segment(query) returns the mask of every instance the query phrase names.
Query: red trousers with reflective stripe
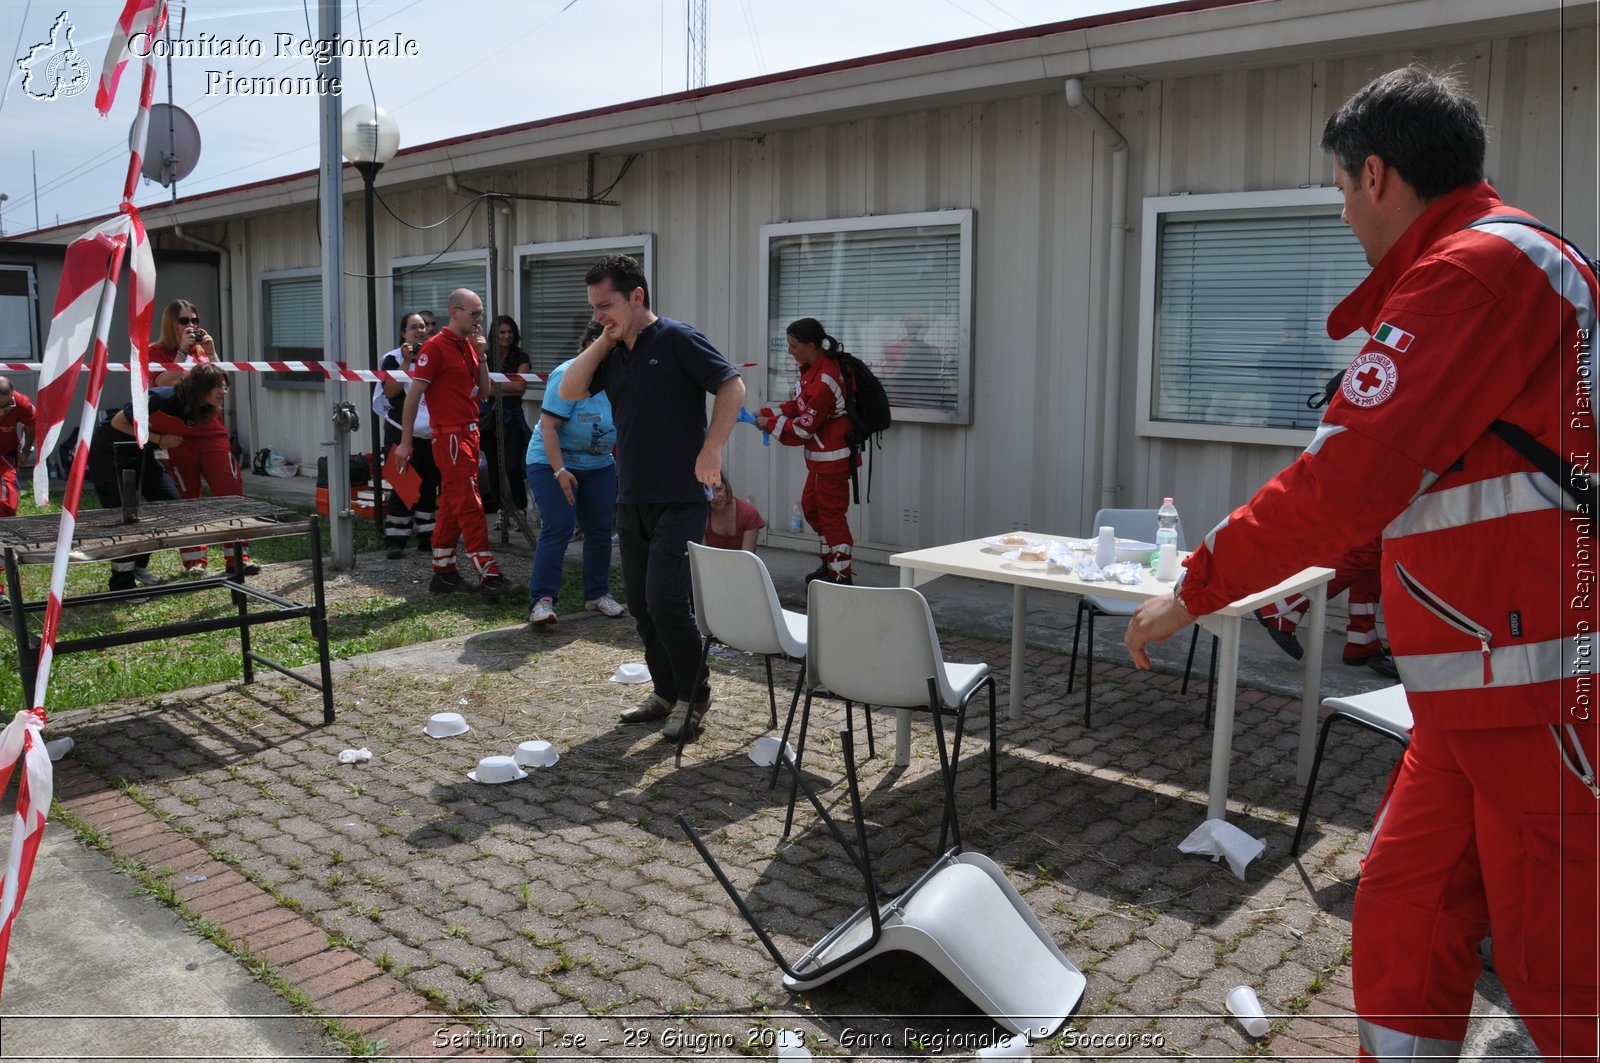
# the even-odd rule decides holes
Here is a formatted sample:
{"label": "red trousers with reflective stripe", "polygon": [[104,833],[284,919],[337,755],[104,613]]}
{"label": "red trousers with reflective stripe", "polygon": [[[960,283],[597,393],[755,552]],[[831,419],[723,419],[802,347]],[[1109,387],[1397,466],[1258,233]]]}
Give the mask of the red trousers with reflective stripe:
{"label": "red trousers with reflective stripe", "polygon": [[[1355,898],[1353,969],[1356,1008],[1364,1024],[1452,1043],[1463,1039],[1481,964],[1476,948],[1491,931],[1495,970],[1546,1059],[1596,1059],[1597,986],[1600,982],[1600,857],[1596,846],[1600,799],[1563,765],[1557,742],[1547,726],[1494,729],[1417,728],[1380,811]],[[1600,764],[1600,725],[1592,720],[1576,726],[1591,764]]]}
{"label": "red trousers with reflective stripe", "polygon": [[801,500],[802,511],[807,521],[823,541],[818,555],[836,579],[852,576],[853,537],[847,519],[850,496],[850,476],[847,468],[839,472],[824,472],[809,468]]}
{"label": "red trousers with reflective stripe", "polygon": [[[1335,574],[1328,584],[1326,593],[1329,600],[1348,589],[1349,614],[1346,629],[1346,642],[1343,655],[1346,660],[1364,660],[1382,649],[1376,634],[1377,606],[1381,596],[1382,538],[1354,547],[1341,556],[1318,563],[1323,567],[1334,568]],[[1294,632],[1309,605],[1309,598],[1296,594],[1261,609],[1263,619],[1274,620],[1281,631]]]}
{"label": "red trousers with reflective stripe", "polygon": [[462,539],[474,569],[480,578],[500,574],[497,563],[490,549],[487,525],[477,484],[479,457],[479,441],[476,425],[443,429],[435,424],[433,431],[433,455],[440,474],[440,491],[437,516],[432,537],[434,572],[455,571],[454,557],[442,551],[453,551],[458,538]]}
{"label": "red trousers with reflective stripe", "polygon": [[0,454],[0,518],[11,517],[17,514],[20,495],[16,465],[17,455],[13,454],[8,457]]}
{"label": "red trousers with reflective stripe", "polygon": [[[166,465],[177,487],[181,499],[193,499],[202,497],[202,479],[213,497],[235,497],[243,495],[241,470],[233,457],[227,435],[186,437],[181,444],[168,450]],[[181,550],[180,555],[186,568],[205,566],[208,548],[201,546]],[[232,560],[232,543],[223,548],[229,564]],[[250,558],[247,542],[243,551],[244,559]]]}

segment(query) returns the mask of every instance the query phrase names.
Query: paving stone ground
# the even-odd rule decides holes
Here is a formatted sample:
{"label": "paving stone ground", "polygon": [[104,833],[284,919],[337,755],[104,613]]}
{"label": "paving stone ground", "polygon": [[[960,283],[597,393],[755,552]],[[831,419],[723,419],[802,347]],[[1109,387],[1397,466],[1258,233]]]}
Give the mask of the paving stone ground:
{"label": "paving stone ground", "polygon": [[[475,1050],[603,1057],[768,1055],[776,1028],[800,1029],[816,1054],[882,1058],[940,1050],[964,1056],[999,1029],[924,962],[885,956],[819,989],[794,995],[675,821],[688,816],[786,956],[792,959],[860,904],[860,882],[812,811],[802,807],[792,839],[780,841],[786,798],[745,755],[770,725],[760,658],[714,656],[716,699],[707,734],[680,762],[653,730],[616,721],[641,690],[605,681],[618,663],[639,657],[631,623],[566,617],[549,633],[518,627],[369,658],[338,678],[338,722],[322,728],[315,694],[284,682],[189,692],[156,705],[107,706],[53,717],[52,732],[76,737],[74,757],[59,764],[64,802],[125,853],[167,874],[188,906],[241,939],[316,1002],[401,1057]],[[1284,696],[1245,691],[1238,709],[1230,821],[1268,844],[1244,880],[1175,846],[1204,816],[1209,744],[1200,682],[1180,696],[1177,679],[1103,662],[1097,674],[1095,727],[1083,728],[1081,687],[1067,695],[1064,654],[1033,653],[1026,720],[1000,719],[999,811],[988,810],[987,722],[979,708],[963,744],[957,798],[965,846],[995,858],[1089,985],[1072,1023],[1035,1057],[1350,1056],[1354,1047],[1348,980],[1349,913],[1361,843],[1395,751],[1375,738],[1351,734],[1330,751],[1307,849],[1298,863],[1286,855],[1301,792],[1294,782],[1296,708]],[[932,728],[917,722],[910,767],[892,768],[892,719],[877,716],[878,755],[858,764],[875,872],[892,887],[908,882],[934,859],[941,811]],[[817,702],[806,772],[836,816],[848,817],[838,704]],[[554,741],[562,760],[511,786],[477,786],[464,776],[477,760],[534,737]],[[1236,984],[1253,985],[1276,1023],[1263,1047],[1221,1014],[1224,995]],[[989,662],[1005,705],[1007,645],[949,637],[948,658]],[[421,734],[429,713],[462,710],[473,731],[441,742]],[[371,748],[372,763],[339,766],[341,748]],[[780,693],[794,672],[777,664]]]}
{"label": "paving stone ground", "polygon": [[[606,681],[619,662],[641,659],[632,624],[584,613],[537,632],[524,626],[393,650],[336,666],[338,722],[321,727],[319,695],[282,679],[184,692],[161,700],[51,714],[50,736],[73,735],[77,748],[57,766],[61,803],[104,836],[113,850],[164,876],[191,913],[207,919],[388,1058],[770,1058],[778,1029],[798,1029],[816,1055],[862,1058],[966,1057],[1002,1032],[927,964],[902,953],[879,958],[816,990],[794,994],[675,821],[691,821],[779,948],[791,961],[862,903],[861,880],[812,811],[802,804],[791,839],[781,840],[787,798],[745,754],[771,727],[762,661],[749,655],[713,656],[715,699],[706,736],[678,759],[652,727],[620,725],[616,716],[643,692]],[[1228,819],[1267,845],[1241,882],[1222,865],[1178,853],[1177,845],[1205,816],[1210,744],[1202,679],[1180,694],[1178,676],[1136,672],[1103,646],[1096,672],[1094,727],[1084,728],[1082,681],[1068,694],[1066,654],[1030,650],[1025,720],[1007,719],[1009,644],[1004,638],[946,636],[948,659],[988,662],[1000,682],[998,811],[988,809],[988,720],[980,700],[962,745],[957,800],[965,846],[994,858],[1089,984],[1073,1020],[1033,1058],[1350,1058],[1356,1051],[1348,952],[1350,908],[1365,834],[1397,749],[1366,732],[1347,731],[1331,746],[1301,859],[1287,856],[1302,791],[1295,781],[1298,703],[1279,693],[1240,688]],[[909,768],[892,767],[893,719],[876,715],[877,756],[856,745],[865,822],[878,881],[898,889],[936,858],[941,808],[932,728],[918,719]],[[805,772],[833,814],[849,824],[839,704],[817,701]],[[537,737],[554,742],[561,761],[506,787],[479,786],[465,777],[479,759]],[[1228,989],[1251,984],[1274,1020],[1270,1037],[1255,1043],[1221,1012]],[[472,732],[440,742],[421,733],[429,714],[461,710]],[[369,764],[339,766],[339,750],[366,746],[375,754]],[[794,666],[775,664],[782,713]],[[378,569],[392,584],[416,574]]]}

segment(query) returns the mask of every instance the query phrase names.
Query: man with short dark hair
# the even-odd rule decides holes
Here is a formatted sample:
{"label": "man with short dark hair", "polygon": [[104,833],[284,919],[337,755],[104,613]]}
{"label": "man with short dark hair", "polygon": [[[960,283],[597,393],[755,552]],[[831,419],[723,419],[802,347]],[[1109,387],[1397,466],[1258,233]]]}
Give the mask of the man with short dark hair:
{"label": "man with short dark hair", "polygon": [[1323,558],[1382,534],[1384,593],[1393,653],[1414,719],[1411,742],[1382,805],[1355,899],[1353,973],[1363,1058],[1453,1058],[1460,1050],[1481,966],[1477,947],[1492,928],[1495,970],[1545,1058],[1596,1058],[1600,971],[1600,856],[1597,852],[1600,732],[1593,706],[1593,495],[1581,502],[1564,490],[1596,462],[1588,357],[1600,295],[1593,272],[1559,238],[1532,227],[1482,179],[1486,134],[1476,104],[1452,77],[1410,66],[1383,75],[1359,91],[1327,121],[1321,146],[1332,155],[1346,220],[1375,268],[1328,318],[1334,339],[1364,327],[1370,338],[1346,372],[1307,451],[1207,536],[1173,595],[1145,603],[1131,621],[1126,640],[1136,664],[1149,667],[1144,645]]}
{"label": "man with short dark hair", "polygon": [[[670,740],[697,735],[711,699],[708,681],[694,688],[702,655],[693,607],[687,544],[702,539],[709,511],[710,488],[721,481],[721,453],[744,402],[745,389],[736,369],[695,327],[653,313],[643,271],[633,258],[615,254],[599,261],[586,275],[590,308],[605,332],[569,365],[558,390],[561,398],[572,403],[604,391],[611,403],[617,434],[618,503],[616,520],[628,609],[636,619],[654,689],[641,705],[622,714],[623,722],[644,722],[669,717],[661,733]],[[715,395],[709,426],[705,410],[705,395]]]}
{"label": "man with short dark hair", "polygon": [[18,467],[33,449],[31,436],[35,422],[35,409],[30,400],[15,389],[9,378],[0,375],[0,518],[16,516],[18,510],[19,500]]}
{"label": "man with short dark hair", "polygon": [[[491,387],[486,364],[474,339],[481,340],[482,299],[464,287],[450,293],[448,325],[424,343],[416,358],[401,417],[402,437],[394,449],[398,466],[403,469],[411,457],[417,413],[425,392],[433,440],[433,455],[441,480],[437,515],[431,539],[432,563],[431,592],[438,593],[477,591],[494,601],[515,594],[516,587],[500,573],[497,561],[490,548],[486,522],[477,486],[479,445],[477,396]],[[457,571],[456,550],[458,535],[464,540],[467,555],[480,581],[475,587],[464,582]]]}

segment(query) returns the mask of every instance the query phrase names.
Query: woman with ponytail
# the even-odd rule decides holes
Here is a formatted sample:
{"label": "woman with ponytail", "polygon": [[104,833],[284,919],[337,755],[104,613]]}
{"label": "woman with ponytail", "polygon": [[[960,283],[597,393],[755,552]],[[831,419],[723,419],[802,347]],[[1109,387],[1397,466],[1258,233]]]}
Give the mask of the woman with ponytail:
{"label": "woman with ponytail", "polygon": [[765,407],[757,414],[757,426],[785,445],[803,447],[808,473],[800,505],[805,518],[818,535],[821,565],[806,578],[853,584],[852,569],[853,538],[847,519],[853,463],[858,461],[845,441],[851,423],[846,414],[842,375],[836,355],[842,348],[815,318],[801,318],[787,327],[788,351],[801,368],[794,398],[777,407]]}

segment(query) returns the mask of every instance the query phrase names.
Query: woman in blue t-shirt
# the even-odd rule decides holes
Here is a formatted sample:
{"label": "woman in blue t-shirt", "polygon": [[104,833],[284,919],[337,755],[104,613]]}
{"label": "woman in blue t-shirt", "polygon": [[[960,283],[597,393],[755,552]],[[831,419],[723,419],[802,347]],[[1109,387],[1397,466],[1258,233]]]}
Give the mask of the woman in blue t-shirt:
{"label": "woman in blue t-shirt", "polygon": [[[553,604],[560,591],[564,555],[577,522],[583,527],[583,585],[586,607],[609,617],[624,617],[626,610],[609,592],[613,513],[617,495],[617,480],[613,452],[616,436],[609,399],[603,392],[572,403],[559,398],[559,385],[571,359],[555,368],[546,383],[540,418],[527,449],[526,477],[542,519],[530,584],[530,624],[543,626],[557,622]],[[578,345],[581,352],[600,335],[599,325],[591,324]]]}

